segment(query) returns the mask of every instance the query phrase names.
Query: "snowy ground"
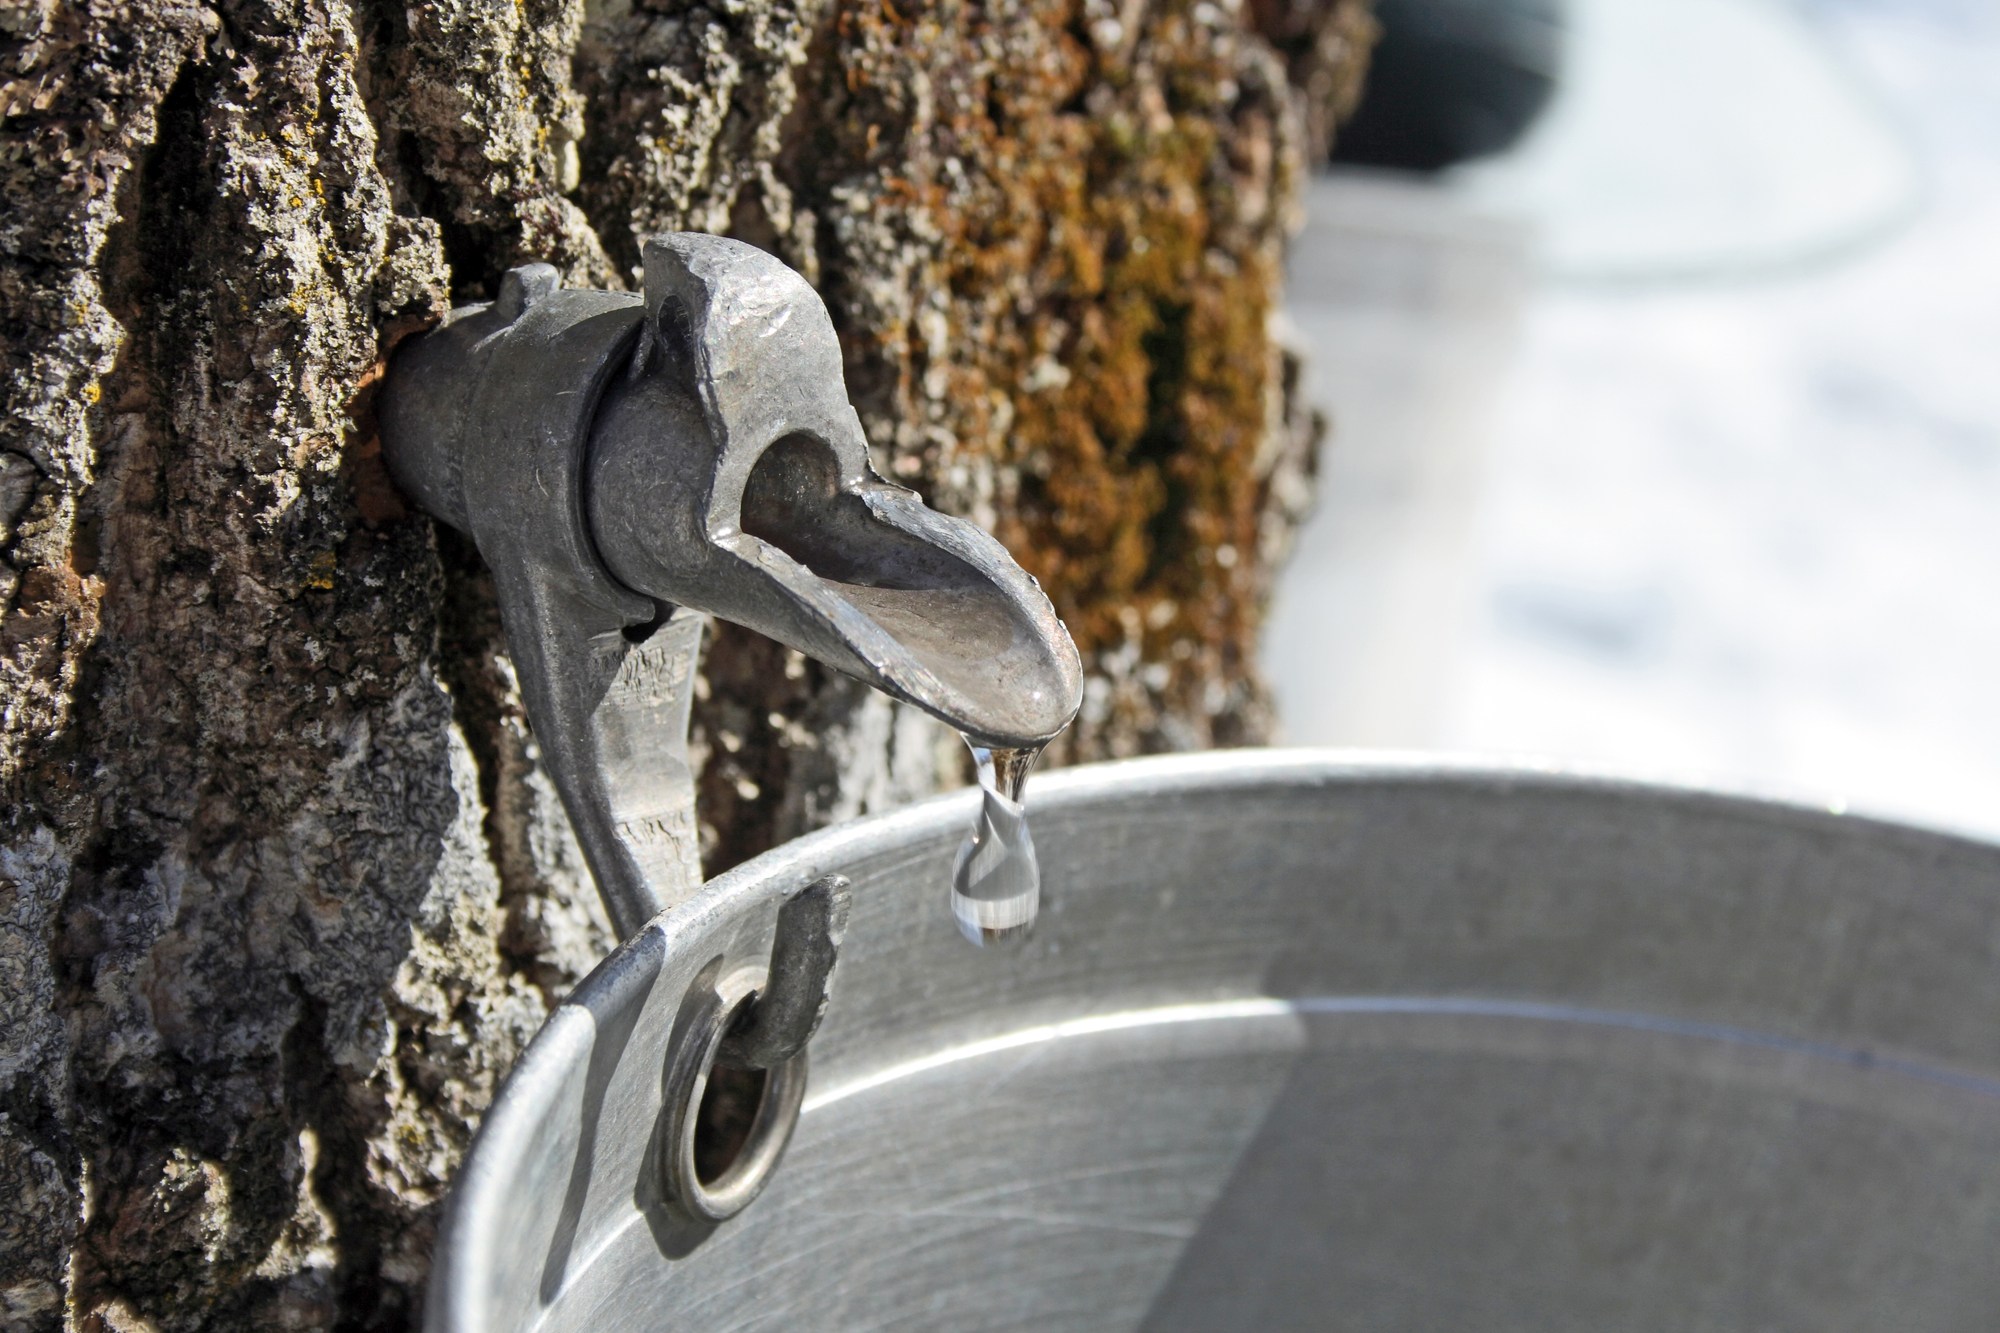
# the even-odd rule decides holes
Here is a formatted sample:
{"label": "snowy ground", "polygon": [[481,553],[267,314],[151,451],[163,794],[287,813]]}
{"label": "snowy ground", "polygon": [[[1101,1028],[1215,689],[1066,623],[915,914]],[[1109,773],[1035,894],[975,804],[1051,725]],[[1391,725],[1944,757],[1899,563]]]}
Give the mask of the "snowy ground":
{"label": "snowy ground", "polygon": [[[1579,127],[1574,103],[1516,163],[1441,188],[1375,180],[1323,182],[1294,280],[1295,319],[1325,366],[1318,390],[1340,423],[1323,505],[1279,594],[1268,659],[1292,741],[1529,753],[1799,792],[2000,832],[2000,75],[2000,4],[1963,0],[1825,0],[1803,10],[1744,0],[1704,0],[1680,11],[1712,29],[1677,46],[1586,22],[1591,92],[1644,89]],[[1707,95],[1689,133],[1715,142],[1707,155],[1661,133],[1661,108],[1676,76]],[[1793,77],[1758,80],[1715,52],[1741,51],[1749,39],[1791,46]],[[1595,16],[1659,0],[1587,0]],[[1649,146],[1671,142],[1680,156],[1648,165]],[[1618,173],[1605,168],[1621,143],[1635,153]]]}

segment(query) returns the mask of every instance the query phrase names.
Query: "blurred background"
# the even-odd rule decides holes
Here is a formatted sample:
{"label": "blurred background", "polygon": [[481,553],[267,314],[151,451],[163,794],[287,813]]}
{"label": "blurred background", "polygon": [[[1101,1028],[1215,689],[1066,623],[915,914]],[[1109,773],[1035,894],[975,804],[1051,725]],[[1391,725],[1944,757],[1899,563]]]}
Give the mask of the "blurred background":
{"label": "blurred background", "polygon": [[1785,791],[1936,822],[2000,832],[2000,159],[2000,3],[1988,0],[1382,0],[1385,44],[1335,163],[1313,186],[1289,281],[1294,338],[1310,352],[1313,396],[1333,420],[1316,515],[1302,532],[1269,623],[1266,658],[1289,743],[1432,748],[1587,761],[1654,775]]}

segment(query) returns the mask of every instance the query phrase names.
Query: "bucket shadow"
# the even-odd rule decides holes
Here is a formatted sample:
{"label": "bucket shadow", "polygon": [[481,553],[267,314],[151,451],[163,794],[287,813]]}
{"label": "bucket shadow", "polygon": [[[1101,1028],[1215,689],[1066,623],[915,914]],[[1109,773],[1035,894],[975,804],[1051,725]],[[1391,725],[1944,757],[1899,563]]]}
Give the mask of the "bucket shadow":
{"label": "bucket shadow", "polygon": [[1953,1087],[1911,1089],[1888,1071],[1798,1050],[1623,1026],[1468,1012],[1453,1015],[1307,1016],[1311,1039],[1139,1324],[1146,1333],[1452,1328],[1547,1333],[1562,1330],[1794,1327],[1832,1330],[1989,1328],[2000,1281],[1988,1259],[2000,1232],[2000,1166],[1992,1154],[2000,1117],[1987,1093]]}

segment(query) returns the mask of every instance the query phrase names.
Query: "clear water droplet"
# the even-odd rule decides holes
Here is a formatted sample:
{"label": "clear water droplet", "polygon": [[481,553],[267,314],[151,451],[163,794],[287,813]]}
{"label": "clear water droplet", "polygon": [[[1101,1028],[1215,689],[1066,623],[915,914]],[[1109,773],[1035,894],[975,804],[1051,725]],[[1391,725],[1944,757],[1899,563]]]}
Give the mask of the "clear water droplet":
{"label": "clear water droplet", "polygon": [[1040,903],[1040,873],[1022,802],[1025,782],[1043,747],[1027,749],[986,748],[968,740],[977,768],[982,799],[978,816],[958,851],[952,875],[951,904],[954,918],[966,939],[981,946],[1025,939],[1032,930]]}

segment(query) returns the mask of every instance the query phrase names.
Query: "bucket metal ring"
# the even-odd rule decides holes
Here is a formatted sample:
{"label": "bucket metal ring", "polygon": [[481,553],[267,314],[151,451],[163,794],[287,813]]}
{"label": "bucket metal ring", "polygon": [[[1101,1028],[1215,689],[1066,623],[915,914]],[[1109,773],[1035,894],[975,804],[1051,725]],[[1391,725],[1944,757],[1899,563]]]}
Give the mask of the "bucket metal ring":
{"label": "bucket metal ring", "polygon": [[705,1181],[697,1161],[697,1138],[703,1105],[721,1045],[766,984],[766,969],[751,967],[732,970],[701,997],[683,1040],[677,1043],[669,1059],[663,1088],[668,1116],[663,1167],[667,1192],[671,1199],[700,1221],[721,1222],[744,1210],[764,1188],[787,1147],[802,1107],[807,1078],[807,1061],[804,1048],[767,1069],[757,1105],[740,1148],[720,1173]]}

